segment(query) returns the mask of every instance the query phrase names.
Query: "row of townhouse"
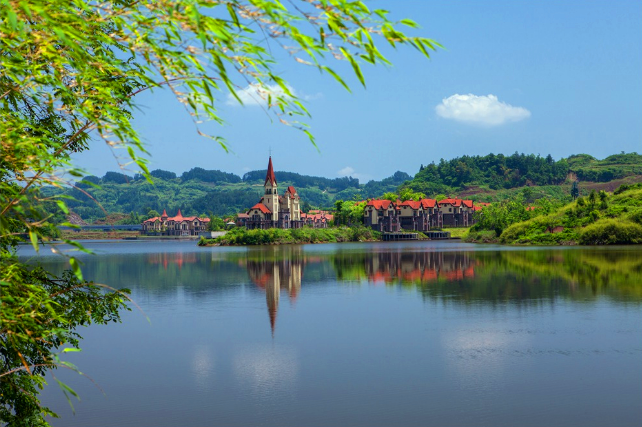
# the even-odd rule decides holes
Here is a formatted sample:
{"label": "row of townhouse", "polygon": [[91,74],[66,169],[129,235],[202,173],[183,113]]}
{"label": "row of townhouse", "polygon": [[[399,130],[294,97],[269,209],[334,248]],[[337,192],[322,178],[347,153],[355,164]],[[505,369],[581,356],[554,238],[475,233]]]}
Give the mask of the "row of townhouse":
{"label": "row of townhouse", "polygon": [[210,219],[206,217],[202,218],[194,216],[184,217],[179,208],[177,215],[173,217],[169,217],[164,209],[161,217],[154,217],[147,220],[142,223],[142,227],[141,234],[146,235],[182,236],[197,236],[201,232],[206,231]]}
{"label": "row of townhouse", "polygon": [[327,228],[329,223],[334,220],[334,216],[327,211],[317,210],[311,210],[307,213],[301,213],[301,217],[304,226],[309,226],[313,228]]}
{"label": "row of townhouse", "polygon": [[396,232],[402,229],[414,231],[428,231],[434,228],[451,227],[467,227],[474,223],[473,213],[482,206],[475,206],[472,200],[450,199],[437,200],[433,199],[424,199],[417,201],[392,202],[388,200],[368,200],[364,212],[364,221],[365,225],[379,231],[386,232]]}

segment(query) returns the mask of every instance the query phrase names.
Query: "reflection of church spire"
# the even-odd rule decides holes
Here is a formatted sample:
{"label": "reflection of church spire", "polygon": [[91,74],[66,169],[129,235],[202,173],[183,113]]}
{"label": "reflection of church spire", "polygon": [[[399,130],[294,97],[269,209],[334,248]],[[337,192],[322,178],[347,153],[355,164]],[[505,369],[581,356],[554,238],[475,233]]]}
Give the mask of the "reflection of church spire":
{"label": "reflection of church spire", "polygon": [[266,283],[266,298],[272,333],[274,337],[275,326],[278,309],[280,293],[280,284],[279,269],[274,267],[273,273]]}
{"label": "reflection of church spire", "polygon": [[290,251],[284,255],[284,250],[274,254],[286,257],[282,260],[268,259],[255,260],[247,259],[247,267],[250,278],[259,288],[265,289],[266,293],[266,300],[271,329],[273,336],[275,330],[280,298],[280,289],[287,290],[290,297],[290,301],[294,302],[300,292],[303,269],[303,260],[300,253],[293,253]]}

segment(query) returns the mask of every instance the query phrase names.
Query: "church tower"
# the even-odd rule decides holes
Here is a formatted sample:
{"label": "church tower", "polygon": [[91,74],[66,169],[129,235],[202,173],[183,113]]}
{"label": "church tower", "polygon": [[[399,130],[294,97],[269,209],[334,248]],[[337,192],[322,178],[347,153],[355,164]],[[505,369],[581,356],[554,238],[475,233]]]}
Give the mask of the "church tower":
{"label": "church tower", "polygon": [[272,217],[272,221],[278,221],[279,217],[279,207],[277,183],[274,172],[271,157],[270,155],[269,162],[267,172],[264,185],[265,190],[263,198],[263,204],[271,211]]}

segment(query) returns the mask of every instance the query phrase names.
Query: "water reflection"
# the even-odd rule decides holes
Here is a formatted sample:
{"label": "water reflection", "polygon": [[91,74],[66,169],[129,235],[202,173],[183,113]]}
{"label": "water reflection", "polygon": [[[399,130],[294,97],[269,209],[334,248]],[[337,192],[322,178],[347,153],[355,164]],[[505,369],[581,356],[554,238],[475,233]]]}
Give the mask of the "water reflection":
{"label": "water reflection", "polygon": [[294,303],[300,291],[303,275],[304,258],[302,247],[291,247],[287,251],[262,251],[248,255],[244,263],[250,277],[254,284],[265,291],[271,329],[274,334],[281,289],[285,290],[288,294],[291,302]]}
{"label": "water reflection", "polygon": [[[319,286],[331,282],[393,286],[416,289],[423,298],[447,304],[481,304],[494,307],[508,303],[525,306],[547,304],[559,299],[589,301],[605,296],[618,302],[639,304],[642,299],[642,251],[639,247],[602,248],[545,248],[517,250],[478,250],[474,245],[467,250],[445,250],[428,244],[406,246],[390,245],[370,245],[364,250],[355,250],[349,245],[325,245],[326,250],[309,250],[304,246],[280,246],[249,248],[245,251],[198,250],[124,254],[115,252],[83,259],[85,276],[100,282],[134,289],[141,299],[148,294],[175,299],[178,285],[187,298],[199,300],[216,293],[235,292],[236,287],[251,284],[254,291],[265,293],[270,328],[274,334],[282,291],[293,305],[305,286]],[[55,271],[64,268],[57,259],[42,259],[45,267]]]}
{"label": "water reflection", "polygon": [[610,297],[620,302],[639,303],[642,299],[642,259],[639,255],[639,250],[623,249],[619,251],[607,250],[565,249],[494,251],[444,251],[389,249],[370,252],[342,252],[308,255],[301,246],[277,247],[247,252],[238,264],[246,269],[252,282],[265,293],[271,329],[274,335],[281,292],[285,291],[293,304],[301,292],[302,282],[312,287],[317,281],[303,276],[304,267],[316,264],[330,264],[329,278],[344,282],[417,288],[423,297],[451,304],[499,304],[538,305],[552,302],[558,298],[585,301],[592,300],[602,295]]}

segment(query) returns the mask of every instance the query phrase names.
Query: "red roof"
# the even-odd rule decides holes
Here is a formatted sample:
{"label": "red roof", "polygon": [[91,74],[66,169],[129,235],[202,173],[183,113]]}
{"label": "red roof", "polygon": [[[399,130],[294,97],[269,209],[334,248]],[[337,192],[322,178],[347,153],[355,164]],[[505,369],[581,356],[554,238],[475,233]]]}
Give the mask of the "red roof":
{"label": "red roof", "polygon": [[417,210],[421,208],[422,207],[422,203],[419,201],[408,200],[400,204],[402,206],[408,206],[412,208],[413,210]]}
{"label": "red roof", "polygon": [[269,162],[266,177],[264,184],[265,184],[269,181],[272,185],[276,185],[277,183],[274,172],[271,157],[270,155]]}
{"label": "red roof", "polygon": [[180,222],[189,221],[193,221],[197,219],[200,221],[205,223],[210,222],[210,219],[206,217],[202,218],[195,216],[187,217],[183,217],[181,212],[179,208],[177,215],[173,217],[168,217],[166,211],[167,210],[163,210],[163,215],[160,217],[153,217],[143,222],[146,223],[152,223],[158,220],[162,221],[164,220],[168,221]]}
{"label": "red roof", "polygon": [[240,219],[245,218],[249,218],[249,215],[245,213],[240,213],[236,216]]}
{"label": "red roof", "polygon": [[287,192],[290,193],[290,197],[293,198],[295,197],[296,193],[297,193],[295,188],[292,186],[288,186],[287,188]]}
{"label": "red roof", "polygon": [[425,209],[430,208],[434,208],[436,205],[436,200],[434,199],[423,199],[422,198],[421,203],[424,208]]}
{"label": "red roof", "polygon": [[455,199],[447,198],[449,199],[444,199],[438,202],[439,205],[446,204],[450,204],[454,206],[460,206],[462,202],[462,200],[460,199]]}
{"label": "red roof", "polygon": [[462,202],[464,206],[471,208],[473,208],[473,201],[471,200],[463,200]]}
{"label": "red roof", "polygon": [[375,209],[379,210],[384,209],[388,209],[392,203],[390,200],[382,200],[375,199],[368,201],[368,202],[366,206],[373,206]]}
{"label": "red roof", "polygon": [[261,203],[257,203],[257,204],[253,206],[250,210],[255,209],[257,209],[264,213],[264,214],[271,213],[271,210]]}

